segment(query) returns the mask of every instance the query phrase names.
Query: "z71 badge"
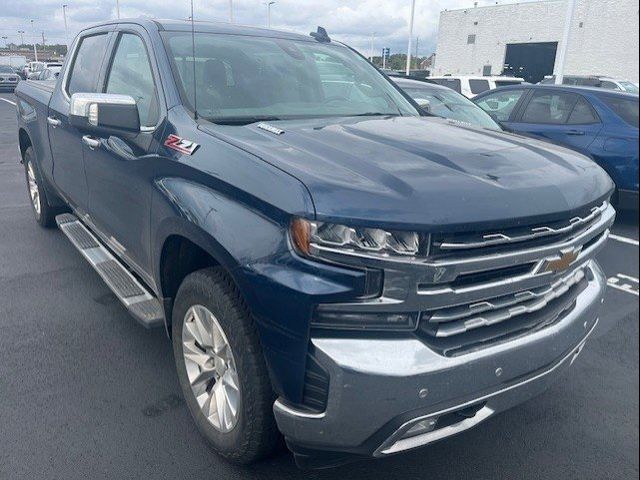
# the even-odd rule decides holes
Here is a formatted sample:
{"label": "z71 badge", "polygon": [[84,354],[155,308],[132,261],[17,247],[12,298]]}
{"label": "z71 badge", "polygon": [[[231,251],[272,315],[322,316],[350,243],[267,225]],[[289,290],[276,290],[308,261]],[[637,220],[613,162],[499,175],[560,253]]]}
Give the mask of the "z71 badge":
{"label": "z71 badge", "polygon": [[167,138],[164,144],[167,147],[174,150],[187,155],[192,155],[199,148],[199,144],[182,138],[172,134],[167,137]]}

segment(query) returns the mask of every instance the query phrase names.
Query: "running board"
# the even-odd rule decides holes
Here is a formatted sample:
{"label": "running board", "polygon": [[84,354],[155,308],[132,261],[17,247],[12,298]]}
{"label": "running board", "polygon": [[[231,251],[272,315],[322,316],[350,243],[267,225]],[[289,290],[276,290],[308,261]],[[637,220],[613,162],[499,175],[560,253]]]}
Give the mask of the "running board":
{"label": "running board", "polygon": [[69,239],[102,278],[135,319],[147,329],[164,325],[164,312],[161,302],[141,284],[101,242],[97,237],[93,234],[81,223],[77,217],[71,214],[64,214],[56,216],[56,223],[60,229]]}

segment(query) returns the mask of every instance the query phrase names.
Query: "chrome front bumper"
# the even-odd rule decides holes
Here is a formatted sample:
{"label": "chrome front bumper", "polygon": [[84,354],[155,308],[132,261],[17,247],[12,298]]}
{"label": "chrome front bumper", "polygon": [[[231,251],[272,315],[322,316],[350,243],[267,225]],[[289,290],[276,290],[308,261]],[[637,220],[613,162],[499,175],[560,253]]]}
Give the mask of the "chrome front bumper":
{"label": "chrome front bumper", "polygon": [[[492,415],[523,402],[545,390],[575,359],[592,333],[603,325],[598,319],[607,281],[595,261],[588,261],[589,280],[585,289],[580,293],[572,310],[555,323],[517,339],[453,357],[446,357],[435,352],[417,338],[316,338],[312,340],[312,353],[329,373],[330,380],[328,404],[324,413],[309,413],[292,408],[279,399],[274,405],[274,411],[278,425],[293,451],[303,460],[310,457],[309,452],[339,452],[360,456],[384,456],[431,443],[473,427]],[[416,421],[439,417],[475,405],[479,408],[472,417],[423,434],[403,439],[404,434]]]}

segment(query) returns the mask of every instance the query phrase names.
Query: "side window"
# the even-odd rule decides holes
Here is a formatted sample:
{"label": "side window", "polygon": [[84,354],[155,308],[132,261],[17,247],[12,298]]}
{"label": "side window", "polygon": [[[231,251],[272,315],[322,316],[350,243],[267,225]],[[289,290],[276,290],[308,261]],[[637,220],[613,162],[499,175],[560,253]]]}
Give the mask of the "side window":
{"label": "side window", "polygon": [[495,119],[499,121],[508,121],[512,113],[518,102],[524,93],[524,90],[509,90],[505,91],[498,91],[483,98],[477,102],[478,105]]}
{"label": "side window", "polygon": [[613,90],[621,90],[617,84],[613,82],[609,81],[601,81],[600,86],[601,88]]}
{"label": "side window", "polygon": [[70,77],[67,86],[67,93],[71,95],[78,92],[89,93],[93,93],[97,91],[97,84],[100,68],[107,42],[107,34],[100,34],[82,38],[76,52],[75,58],[71,67]]}
{"label": "side window", "polygon": [[157,123],[159,114],[158,107],[158,99],[149,58],[142,39],[134,34],[124,33],[120,37],[111,65],[106,86],[106,93],[130,95],[136,100],[140,117],[140,125],[145,126],[153,126]]}
{"label": "side window", "polygon": [[469,82],[470,89],[473,94],[479,94],[490,89],[488,80],[474,79],[470,79]]}
{"label": "side window", "polygon": [[607,96],[602,99],[615,113],[627,123],[635,128],[639,128],[639,105],[637,97],[635,99],[629,98],[611,97]]}
{"label": "side window", "polygon": [[594,124],[600,122],[599,118],[596,113],[588,102],[588,101],[581,97],[576,104],[572,111],[567,123],[572,125],[585,124]]}
{"label": "side window", "polygon": [[461,81],[458,79],[452,79],[443,78],[439,79],[434,79],[433,82],[440,85],[448,87],[459,93],[461,93],[462,90],[461,85]]}
{"label": "side window", "polygon": [[523,114],[521,122],[525,123],[548,124],[566,124],[576,101],[576,94],[553,92],[536,91],[526,108]]}

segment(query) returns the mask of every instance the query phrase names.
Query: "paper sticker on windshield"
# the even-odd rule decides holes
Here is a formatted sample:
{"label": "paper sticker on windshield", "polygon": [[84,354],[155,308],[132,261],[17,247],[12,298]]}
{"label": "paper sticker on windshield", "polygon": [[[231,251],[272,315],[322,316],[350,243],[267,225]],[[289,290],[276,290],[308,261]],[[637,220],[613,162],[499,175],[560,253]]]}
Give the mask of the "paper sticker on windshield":
{"label": "paper sticker on windshield", "polygon": [[187,155],[192,155],[199,148],[199,144],[182,138],[172,134],[167,137],[167,138],[164,144],[167,147],[174,150]]}

